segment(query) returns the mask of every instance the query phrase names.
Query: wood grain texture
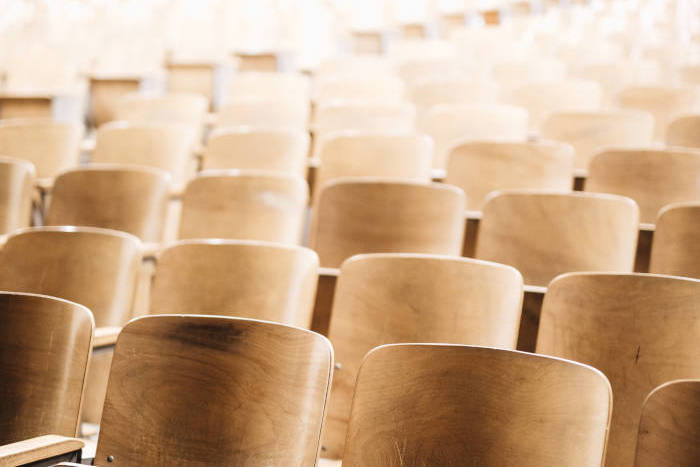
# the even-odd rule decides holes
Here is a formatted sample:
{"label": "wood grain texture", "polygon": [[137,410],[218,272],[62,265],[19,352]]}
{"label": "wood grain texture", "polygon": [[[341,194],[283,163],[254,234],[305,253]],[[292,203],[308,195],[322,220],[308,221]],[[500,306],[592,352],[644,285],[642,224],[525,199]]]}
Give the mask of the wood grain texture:
{"label": "wood grain texture", "polygon": [[313,251],[306,248],[251,241],[181,241],[165,249],[158,257],[151,292],[151,314],[206,314],[261,319],[309,328],[311,321],[318,276],[318,257]]}
{"label": "wood grain texture", "polygon": [[183,196],[181,216],[178,237],[182,239],[209,238],[245,239],[271,241],[288,244],[300,244],[308,197],[308,188],[304,180],[298,177],[271,172],[249,171],[207,171],[201,173],[187,185]]}
{"label": "wood grain texture", "polygon": [[[122,331],[115,350],[95,461],[96,465],[185,465],[314,466],[318,455],[320,432],[333,364],[332,348],[326,338],[312,332],[269,322],[210,316],[161,315],[139,318],[129,323]],[[107,464],[105,458],[113,455],[113,462]]]}
{"label": "wood grain texture", "polygon": [[309,245],[318,253],[322,267],[338,267],[346,258],[359,253],[392,252],[406,252],[460,255],[464,228],[464,196],[462,190],[448,185],[401,182],[372,178],[342,178],[328,183],[321,192],[312,222]]}
{"label": "wood grain texture", "polygon": [[104,164],[98,164],[77,169],[73,169],[58,176],[51,191],[50,203],[44,225],[69,225],[107,228],[127,232],[138,237],[145,242],[160,242],[162,238],[169,194],[170,178],[167,172],[152,168]]}
{"label": "wood grain texture", "polygon": [[611,150],[600,153],[591,160],[585,191],[617,194],[633,198],[640,208],[640,223],[654,223],[661,208],[671,203],[687,201],[700,201],[700,149],[694,151],[677,148],[666,150],[655,150],[647,149]]}
{"label": "wood grain texture", "polygon": [[34,193],[35,169],[32,163],[21,159],[0,156],[0,234],[4,235],[17,229],[29,226],[32,212],[32,200]]}
{"label": "wood grain texture", "polygon": [[611,147],[619,148],[628,147],[643,147],[651,144],[653,137],[653,128],[654,122],[652,116],[645,112],[630,110],[615,110],[613,111],[563,112],[551,114],[544,122],[540,130],[540,137],[561,141],[571,144],[575,151],[574,163],[576,169],[587,169],[592,158],[598,153]]}
{"label": "wood grain texture", "polygon": [[489,193],[497,190],[512,189],[537,189],[570,192],[573,183],[574,151],[570,145],[556,142],[543,141],[535,143],[495,142],[468,142],[455,146],[449,153],[445,182],[462,188],[465,192],[468,210],[480,210]]}
{"label": "wood grain texture", "polygon": [[656,222],[656,227],[653,238],[649,271],[653,273],[700,278],[700,202],[673,203],[662,209]]}
{"label": "wood grain texture", "polygon": [[608,466],[624,467],[633,465],[636,440],[643,401],[652,389],[668,380],[696,377],[700,372],[700,281],[668,276],[637,274],[578,273],[562,275],[550,284],[544,300],[536,352],[574,360],[600,369],[609,379],[612,386],[614,407],[606,457]]}
{"label": "wood grain texture", "polygon": [[663,465],[672,465],[676,467],[695,467],[700,457],[700,389],[700,379],[672,380],[654,389],[645,400],[642,410],[634,467],[649,467]]}
{"label": "wood grain texture", "polygon": [[90,115],[93,126],[98,127],[108,122],[115,120],[115,111],[118,101],[124,96],[139,90],[141,80],[139,77],[107,78],[100,78],[92,77],[90,80]]}
{"label": "wood grain texture", "polygon": [[634,264],[639,222],[639,209],[631,199],[619,196],[576,192],[567,194],[520,190],[496,192],[484,205],[476,248],[476,258],[512,265],[521,272],[527,285],[546,286],[553,278],[562,273],[576,271],[609,271],[632,272]]}
{"label": "wood grain texture", "polygon": [[514,349],[517,338],[523,294],[522,276],[512,267],[475,260],[432,255],[402,254],[372,254],[354,256],[343,263],[337,285],[331,318],[329,336],[336,352],[336,360],[341,367],[335,374],[324,434],[325,457],[342,458],[343,448],[355,380],[364,355],[378,345],[405,342],[439,342],[493,346]]}
{"label": "wood grain texture", "polygon": [[84,442],[79,439],[57,435],[43,435],[6,445],[0,447],[0,465],[9,467],[14,466],[20,466],[48,459],[60,455],[78,451],[83,448]]}
{"label": "wood grain texture", "polygon": [[517,465],[521,467],[553,465],[600,467],[603,458],[611,407],[610,384],[600,372],[590,367],[569,361],[514,351],[481,347],[437,344],[403,344],[382,346],[368,354],[361,367],[355,391],[343,466],[419,466],[430,465],[453,466],[490,466]]}
{"label": "wood grain texture", "polygon": [[700,149],[700,114],[678,117],[669,124],[666,134],[666,145],[671,146],[691,147]]}
{"label": "wood grain texture", "polygon": [[9,237],[0,251],[0,290],[45,294],[80,303],[92,311],[97,326],[122,326],[130,318],[137,273],[141,260],[141,245],[138,239],[131,235],[113,230],[83,227],[37,227],[19,231]]}
{"label": "wood grain texture", "polygon": [[88,309],[76,303],[42,295],[2,292],[0,296],[0,314],[2,321],[0,328],[0,439],[0,445],[16,442],[48,433],[66,436],[77,436],[80,410],[94,326],[92,316]]}

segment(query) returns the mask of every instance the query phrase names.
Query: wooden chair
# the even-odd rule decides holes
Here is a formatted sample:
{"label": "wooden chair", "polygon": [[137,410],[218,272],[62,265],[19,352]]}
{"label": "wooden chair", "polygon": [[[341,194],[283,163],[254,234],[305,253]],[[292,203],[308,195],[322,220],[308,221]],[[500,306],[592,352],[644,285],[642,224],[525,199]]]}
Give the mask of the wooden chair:
{"label": "wooden chair", "polygon": [[338,267],[346,258],[359,253],[390,252],[405,252],[459,255],[461,250],[464,222],[464,195],[461,189],[448,185],[389,180],[374,178],[342,178],[327,183],[320,193],[318,203],[313,215],[309,245],[318,253],[322,267]]}
{"label": "wooden chair", "polygon": [[309,78],[299,73],[273,72],[250,72],[246,71],[235,74],[232,78],[227,89],[227,99],[234,101],[239,99],[260,98],[272,100],[286,100],[293,96],[301,103],[305,103],[308,107],[310,99],[310,91],[311,87]]}
{"label": "wooden chair", "polygon": [[117,102],[114,112],[115,120],[137,123],[173,123],[191,126],[199,132],[207,112],[209,104],[204,95],[188,93],[175,93],[162,96],[146,95],[135,93],[124,96]]}
{"label": "wooden chair", "polygon": [[355,390],[343,464],[347,466],[383,465],[460,465],[499,466],[516,464],[520,467],[554,465],[599,467],[603,461],[612,405],[610,383],[597,369],[570,361],[508,350],[458,345],[432,344],[398,344],[378,347],[367,355],[360,370]]}
{"label": "wooden chair", "polygon": [[611,147],[619,148],[630,147],[644,147],[650,145],[653,139],[653,119],[649,113],[635,111],[617,111],[577,112],[569,112],[555,113],[545,120],[540,130],[540,136],[544,138],[561,141],[571,144],[575,150],[575,169],[586,170],[592,158],[598,153]]}
{"label": "wooden chair", "polygon": [[643,405],[636,450],[635,467],[642,467],[664,465],[671,465],[679,467],[693,467],[700,458],[700,445],[697,441],[700,437],[700,379],[687,379],[668,382],[654,389],[645,400]]}
{"label": "wooden chair", "polygon": [[198,61],[173,61],[171,60],[166,63],[167,75],[167,84],[169,93],[192,93],[202,95],[212,104],[215,96],[215,76],[218,64],[214,62]]}
{"label": "wooden chair", "polygon": [[178,237],[182,239],[215,238],[261,240],[290,244],[300,244],[308,197],[308,187],[303,179],[278,173],[247,171],[207,171],[201,173],[186,186],[182,201],[182,213]]}
{"label": "wooden chair", "polygon": [[640,221],[644,223],[654,223],[661,208],[670,203],[685,201],[700,201],[700,187],[697,182],[700,177],[700,150],[684,150],[678,148],[667,150],[611,150],[599,154],[592,159],[586,184],[586,191],[612,193],[627,196],[635,200],[640,208]]}
{"label": "wooden chair", "polygon": [[32,213],[33,191],[35,176],[35,170],[33,164],[25,160],[0,156],[0,236],[9,233],[19,228],[28,227]]}
{"label": "wooden chair", "polygon": [[249,52],[239,51],[234,54],[236,58],[236,68],[238,72],[277,72],[280,68],[280,54],[275,51],[261,51]]}
{"label": "wooden chair", "polygon": [[0,374],[3,382],[2,396],[0,400],[0,464],[9,465],[3,457],[4,449],[2,445],[49,433],[70,437],[78,435],[81,404],[93,334],[93,320],[89,309],[75,303],[49,296],[21,293],[1,292],[0,297]]}
{"label": "wooden chair", "polygon": [[435,147],[434,168],[445,169],[449,152],[455,145],[471,139],[481,141],[486,140],[525,141],[527,137],[528,113],[524,109],[515,107],[498,105],[481,106],[467,105],[443,105],[432,108],[418,124],[419,128],[434,139]]}
{"label": "wooden chair", "polygon": [[541,141],[536,143],[500,142],[468,142],[454,146],[448,157],[445,182],[462,188],[465,192],[468,210],[480,210],[488,195],[495,190],[514,189],[538,189],[565,192],[571,191],[573,178],[573,167],[574,151],[570,145],[552,141]]}
{"label": "wooden chair", "polygon": [[678,117],[669,124],[666,134],[666,146],[676,146],[691,147],[700,149],[700,114]]}
{"label": "wooden chair", "polygon": [[661,209],[657,218],[653,238],[649,271],[653,273],[700,278],[700,222],[700,202],[672,203]]}
{"label": "wooden chair", "polygon": [[247,127],[218,129],[209,138],[202,163],[203,169],[243,169],[264,170],[283,173],[305,178],[307,170],[307,159],[310,143],[308,133],[299,130],[287,129],[259,129]]}
{"label": "wooden chair", "polygon": [[191,240],[178,242],[164,250],[158,255],[151,293],[151,313],[224,315],[267,320],[308,328],[311,322],[318,272],[318,256],[307,248],[251,241]]}
{"label": "wooden chair", "polygon": [[476,258],[513,265],[523,274],[525,285],[546,286],[553,278],[562,273],[574,271],[612,271],[629,272],[633,270],[639,221],[639,209],[632,199],[614,195],[575,192],[567,194],[538,191],[510,190],[494,193],[484,204],[476,248]]}
{"label": "wooden chair", "polygon": [[403,82],[397,76],[389,75],[370,75],[368,76],[341,77],[329,78],[316,83],[316,96],[318,104],[329,103],[334,101],[380,103],[391,105],[400,104],[404,98]]}
{"label": "wooden chair", "polygon": [[700,304],[700,280],[643,274],[577,273],[564,275],[551,282],[544,300],[537,344],[537,353],[566,358],[593,366],[603,372],[611,381],[614,407],[606,456],[606,466],[633,466],[640,417],[644,400],[652,389],[670,380],[696,377],[700,372],[700,318],[697,311]]}
{"label": "wooden chair", "polygon": [[216,115],[216,127],[225,127],[248,126],[254,128],[260,127],[265,128],[291,128],[301,130],[306,130],[309,122],[310,107],[308,102],[295,98],[274,98],[256,97],[254,98],[238,98],[229,101],[219,109]]}
{"label": "wooden chair", "polygon": [[112,165],[105,164],[88,166],[65,172],[57,177],[51,192],[49,208],[45,220],[45,225],[68,225],[98,227],[124,231],[136,236],[145,242],[162,242],[166,210],[169,194],[169,175],[164,171],[147,167]]}
{"label": "wooden chair", "polygon": [[140,89],[142,78],[139,76],[118,76],[92,76],[89,78],[90,98],[90,121],[94,127],[99,127],[108,122],[115,120],[115,109],[120,99],[129,94],[136,92]]}
{"label": "wooden chair", "polygon": [[0,155],[27,160],[36,166],[36,176],[40,179],[50,179],[65,170],[78,165],[79,159],[79,148],[83,131],[80,125],[57,123],[46,120],[33,119],[21,120],[12,120],[0,121]]}
{"label": "wooden chair", "polygon": [[479,105],[496,104],[499,98],[500,88],[496,83],[485,81],[476,81],[465,79],[436,78],[428,81],[421,81],[413,85],[409,91],[410,99],[418,109],[424,112],[435,106],[456,104],[467,105]]}
{"label": "wooden chair", "polygon": [[667,127],[676,118],[681,115],[700,111],[700,90],[696,87],[643,86],[626,87],[618,96],[618,104],[622,107],[644,110],[652,114],[655,120],[654,129],[654,137],[656,141],[663,141]]}
{"label": "wooden chair", "polygon": [[523,292],[522,276],[512,267],[469,259],[417,254],[370,254],[353,256],[342,264],[336,290],[331,319],[329,336],[334,347],[338,369],[335,373],[324,433],[324,456],[335,458],[342,457],[355,380],[364,355],[378,345],[401,342],[444,342],[514,348],[517,338]]}
{"label": "wooden chair", "polygon": [[116,347],[94,463],[98,465],[219,465],[314,466],[317,462],[321,428],[333,365],[332,349],[327,339],[309,331],[270,322],[223,317],[182,315],[162,315],[137,318],[123,329]]}

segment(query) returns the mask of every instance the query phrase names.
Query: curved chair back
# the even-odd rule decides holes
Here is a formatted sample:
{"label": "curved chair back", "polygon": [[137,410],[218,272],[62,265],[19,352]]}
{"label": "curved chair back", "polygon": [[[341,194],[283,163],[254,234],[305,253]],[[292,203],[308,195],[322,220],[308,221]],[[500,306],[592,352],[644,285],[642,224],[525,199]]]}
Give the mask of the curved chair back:
{"label": "curved chair back", "polygon": [[12,232],[17,229],[29,226],[32,212],[32,203],[34,191],[35,171],[33,164],[25,160],[0,156],[0,235]]}
{"label": "curved chair back", "polygon": [[666,146],[677,146],[697,148],[700,149],[700,114],[696,114],[679,117],[672,121],[668,127],[666,134]]}
{"label": "curved chair back", "polygon": [[661,209],[657,219],[653,236],[649,271],[653,273],[692,277],[700,279],[700,202],[688,202],[671,204]]}

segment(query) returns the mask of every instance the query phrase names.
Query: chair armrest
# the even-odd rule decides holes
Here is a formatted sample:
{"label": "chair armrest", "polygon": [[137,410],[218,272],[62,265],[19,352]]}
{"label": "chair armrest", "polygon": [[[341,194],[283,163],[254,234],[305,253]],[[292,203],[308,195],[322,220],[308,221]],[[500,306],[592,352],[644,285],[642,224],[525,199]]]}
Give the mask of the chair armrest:
{"label": "chair armrest", "polygon": [[160,243],[154,242],[150,243],[142,243],[142,255],[144,261],[148,261],[155,260],[158,254],[163,247]]}
{"label": "chair armrest", "polygon": [[45,435],[9,444],[0,447],[0,465],[22,465],[46,459],[79,451],[83,448],[84,442],[76,438],[72,438],[56,435]]}
{"label": "chair armrest", "polygon": [[116,342],[118,336],[122,328],[118,326],[106,326],[102,327],[96,327],[93,340],[93,349],[114,346]]}

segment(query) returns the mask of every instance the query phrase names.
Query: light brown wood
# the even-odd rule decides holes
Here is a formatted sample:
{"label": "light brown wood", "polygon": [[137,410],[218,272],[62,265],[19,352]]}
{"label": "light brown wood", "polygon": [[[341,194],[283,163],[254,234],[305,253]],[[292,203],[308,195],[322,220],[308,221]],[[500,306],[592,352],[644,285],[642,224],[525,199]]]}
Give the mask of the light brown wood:
{"label": "light brown wood", "polygon": [[249,98],[239,97],[233,100],[229,100],[216,114],[216,126],[222,127],[249,126],[255,128],[292,128],[302,130],[306,130],[309,120],[309,105],[308,101],[296,98],[278,99],[261,96]]}
{"label": "light brown wood", "polygon": [[561,465],[599,467],[603,459],[611,408],[610,385],[604,376],[593,368],[570,361],[508,350],[445,344],[398,344],[379,347],[367,355],[360,371],[356,387],[343,466],[393,465],[496,466],[513,465],[532,467]]}
{"label": "light brown wood", "polygon": [[211,103],[214,96],[214,77],[217,64],[215,63],[179,62],[171,61],[166,64],[167,74],[167,84],[169,93],[193,93],[202,95]]}
{"label": "light brown wood", "polygon": [[672,465],[678,467],[696,467],[700,454],[700,398],[700,379],[688,379],[668,382],[654,389],[645,400],[642,410],[636,452],[635,467],[649,467],[663,465]]}
{"label": "light brown wood", "polygon": [[154,314],[206,314],[261,319],[309,328],[311,321],[318,276],[318,257],[313,251],[306,248],[259,242],[238,241],[203,240],[199,241],[183,241],[167,248],[158,256],[152,287],[150,312]]}
{"label": "light brown wood", "polygon": [[522,274],[527,285],[546,286],[555,276],[566,272],[591,270],[629,272],[633,271],[639,222],[639,209],[631,199],[620,196],[577,192],[567,194],[520,190],[496,192],[485,203],[476,246],[476,258],[514,265]]}
{"label": "light brown wood", "polygon": [[700,202],[673,203],[662,209],[656,222],[656,227],[653,238],[649,271],[654,273],[693,277],[700,279]]}
{"label": "light brown wood", "polygon": [[384,33],[382,31],[364,30],[356,30],[351,32],[351,45],[352,53],[357,54],[382,54],[385,49],[386,38]]}
{"label": "light brown wood", "polygon": [[[96,465],[203,465],[314,466],[318,455],[320,434],[333,365],[333,351],[327,339],[312,332],[269,322],[210,316],[161,315],[139,318],[128,324],[123,330],[116,347],[95,461]],[[106,464],[107,456],[113,456],[113,462]]]}
{"label": "light brown wood", "polygon": [[570,145],[551,141],[543,141],[535,143],[482,142],[469,142],[455,146],[449,154],[445,182],[462,188],[465,192],[468,210],[480,210],[488,194],[495,190],[512,189],[537,189],[570,192],[573,182],[573,169],[574,151]]}
{"label": "light brown wood", "polygon": [[256,129],[247,127],[228,128],[214,132],[209,139],[202,163],[204,169],[242,169],[265,170],[284,173],[305,178],[307,169],[307,158],[310,142],[308,133],[302,130],[282,129]]}
{"label": "light brown wood", "polygon": [[0,121],[0,155],[27,160],[34,164],[37,178],[46,178],[53,177],[65,170],[78,165],[79,147],[83,131],[81,126],[62,123],[55,123],[48,120],[23,119]]}
{"label": "light brown wood", "polygon": [[700,201],[700,150],[691,151],[678,148],[667,150],[610,150],[597,155],[591,160],[585,191],[611,193],[627,196],[635,200],[640,208],[640,221],[644,223],[654,223],[661,208],[670,203],[686,201]]}
{"label": "light brown wood", "polygon": [[446,168],[448,154],[453,147],[468,140],[488,140],[525,141],[527,137],[528,114],[524,109],[515,107],[499,105],[478,106],[472,105],[442,105],[431,109],[418,124],[419,128],[433,138],[435,145],[434,167],[441,169]]}
{"label": "light brown wood", "polygon": [[32,201],[34,192],[35,170],[33,164],[25,160],[0,156],[0,234],[6,234],[20,228],[29,226],[32,209]]}
{"label": "light brown wood", "polygon": [[173,123],[191,125],[199,131],[206,115],[209,105],[207,99],[203,95],[190,93],[175,93],[159,96],[145,95],[134,93],[125,96],[118,100],[114,109],[114,119],[129,122]]}
{"label": "light brown wood", "polygon": [[320,193],[318,204],[313,214],[309,245],[319,254],[321,267],[338,267],[346,258],[359,253],[394,252],[406,252],[460,255],[464,228],[464,195],[461,189],[448,185],[398,181],[370,178],[341,178],[327,183]]}
{"label": "light brown wood", "polygon": [[5,466],[19,466],[51,458],[60,455],[80,450],[84,447],[85,443],[77,438],[73,438],[56,435],[43,435],[6,445],[0,447],[0,465]]}
{"label": "light brown wood", "polygon": [[587,169],[592,158],[598,153],[611,147],[619,148],[626,147],[643,147],[651,144],[653,139],[653,119],[650,114],[638,111],[615,111],[581,112],[569,112],[555,113],[545,120],[540,130],[541,137],[564,142],[571,144],[575,150],[575,169]]}
{"label": "light brown wood", "polygon": [[259,52],[255,53],[237,52],[235,55],[237,59],[237,71],[242,72],[276,72],[279,68],[279,58],[277,52]]}
{"label": "light brown wood", "polygon": [[[0,445],[17,442],[47,433],[52,433],[65,436],[76,436],[79,425],[79,416],[94,326],[91,313],[87,308],[72,302],[42,295],[2,292],[0,297],[0,376],[2,383],[0,402]],[[3,260],[3,269],[10,266]]]}
{"label": "light brown wood", "polygon": [[634,274],[577,273],[561,276],[550,284],[544,301],[536,352],[570,359],[599,368],[610,380],[613,393],[613,413],[605,465],[619,467],[632,466],[640,416],[644,399],[653,388],[672,379],[696,377],[700,371],[700,281],[666,276]]}
{"label": "light brown wood", "polygon": [[53,115],[52,107],[53,103],[53,99],[48,96],[44,97],[36,96],[20,96],[4,95],[0,97],[0,118],[5,119],[43,118],[51,119]]}
{"label": "light brown wood", "polygon": [[412,86],[409,92],[411,100],[419,109],[425,111],[437,105],[450,104],[459,104],[470,105],[479,104],[496,104],[499,98],[500,88],[497,84],[487,81],[476,81],[464,79],[455,79],[444,78],[440,79],[434,79],[427,81],[421,81]]}
{"label": "light brown wood", "polygon": [[327,337],[330,324],[330,320],[336,285],[338,276],[340,271],[339,268],[319,268],[318,282],[314,307],[311,330]]}
{"label": "light brown wood", "polygon": [[678,117],[669,124],[666,134],[666,145],[671,146],[679,146],[696,148],[700,148],[700,114]]}
{"label": "light brown wood", "polygon": [[516,344],[523,292],[522,276],[512,267],[468,259],[429,255],[407,254],[373,254],[354,256],[343,263],[337,285],[330,325],[329,336],[334,347],[338,369],[335,373],[324,433],[325,457],[342,458],[343,448],[356,376],[364,355],[378,345],[403,342],[439,342],[482,345],[514,349]]}
{"label": "light brown wood", "polygon": [[105,327],[96,328],[95,330],[93,342],[93,348],[99,348],[113,346],[116,342],[118,335],[121,330],[121,326],[107,326]]}
{"label": "light brown wood", "polygon": [[255,72],[248,71],[236,73],[233,77],[230,82],[228,87],[227,98],[234,101],[238,99],[261,98],[273,100],[282,100],[293,99],[300,103],[305,103],[308,107],[310,96],[310,81],[308,77],[298,73],[264,72]]}
{"label": "light brown wood", "polygon": [[689,86],[695,86],[700,85],[700,65],[687,65],[682,67],[679,71],[681,82]]}
{"label": "light brown wood", "polygon": [[169,175],[161,170],[144,167],[99,164],[65,172],[57,177],[51,192],[49,208],[46,216],[45,225],[69,225],[107,228],[127,232],[138,237],[144,242],[161,242],[169,193]]}
{"label": "light brown wood", "polygon": [[202,173],[186,186],[182,202],[182,215],[178,234],[180,239],[207,238],[218,238],[260,240],[291,244],[300,244],[308,197],[308,187],[303,179],[278,173],[251,171],[207,171]]}
{"label": "light brown wood", "polygon": [[656,141],[664,141],[667,126],[676,118],[681,115],[700,111],[700,88],[696,87],[645,86],[626,87],[618,96],[618,104],[625,108],[631,108],[643,110],[652,114],[654,118],[654,136]]}
{"label": "light brown wood", "polygon": [[141,77],[90,77],[90,110],[91,122],[93,126],[98,127],[108,122],[115,120],[115,108],[119,100],[124,96],[139,90],[141,83]]}

